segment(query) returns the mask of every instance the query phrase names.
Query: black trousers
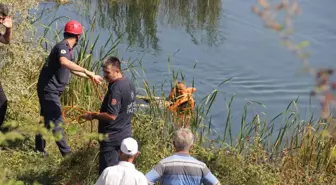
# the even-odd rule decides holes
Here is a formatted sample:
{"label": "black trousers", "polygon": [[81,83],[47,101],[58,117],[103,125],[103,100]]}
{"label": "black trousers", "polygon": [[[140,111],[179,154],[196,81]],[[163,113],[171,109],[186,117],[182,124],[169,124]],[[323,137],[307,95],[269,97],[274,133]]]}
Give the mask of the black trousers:
{"label": "black trousers", "polygon": [[103,141],[101,142],[100,143],[99,163],[99,175],[103,172],[105,168],[116,165],[119,163],[120,151],[120,146],[111,146],[111,144],[110,142]]}
{"label": "black trousers", "polygon": [[[40,115],[44,117],[44,125],[47,129],[51,129],[54,135],[57,134],[61,134],[62,138],[61,139],[56,141],[56,143],[62,155],[63,156],[67,155],[70,151],[70,148],[67,143],[65,138],[64,129],[63,127],[64,123],[62,116],[61,106],[60,99],[60,95],[56,93],[42,92],[38,92],[38,94],[40,105]],[[45,152],[46,141],[43,139],[42,135],[38,134],[35,137],[35,146],[36,150],[41,152]],[[51,124],[53,124],[53,128],[51,128]]]}
{"label": "black trousers", "polygon": [[8,131],[8,128],[2,127],[3,123],[5,119],[7,108],[7,98],[4,92],[0,81],[0,131],[4,133]]}

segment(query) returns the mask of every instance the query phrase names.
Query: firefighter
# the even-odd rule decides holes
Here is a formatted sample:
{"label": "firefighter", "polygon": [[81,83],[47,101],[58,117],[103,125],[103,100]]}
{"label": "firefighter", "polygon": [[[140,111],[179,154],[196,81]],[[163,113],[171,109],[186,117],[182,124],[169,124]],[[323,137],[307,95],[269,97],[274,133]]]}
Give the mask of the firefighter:
{"label": "firefighter", "polygon": [[[70,153],[70,148],[68,145],[64,135],[63,122],[60,98],[70,79],[70,73],[80,77],[91,79],[97,84],[101,84],[103,79],[98,75],[94,74],[94,72],[89,71],[73,62],[72,52],[74,47],[77,45],[83,30],[82,25],[78,22],[73,19],[66,23],[64,30],[64,39],[53,47],[40,73],[37,86],[38,98],[39,98],[41,115],[44,119],[44,125],[47,129],[51,129],[51,124],[53,124],[52,130],[53,134],[61,134],[61,140],[55,141],[63,157]],[[39,133],[35,138],[35,145],[36,151],[41,152],[46,156],[48,154],[45,150],[46,142]]]}

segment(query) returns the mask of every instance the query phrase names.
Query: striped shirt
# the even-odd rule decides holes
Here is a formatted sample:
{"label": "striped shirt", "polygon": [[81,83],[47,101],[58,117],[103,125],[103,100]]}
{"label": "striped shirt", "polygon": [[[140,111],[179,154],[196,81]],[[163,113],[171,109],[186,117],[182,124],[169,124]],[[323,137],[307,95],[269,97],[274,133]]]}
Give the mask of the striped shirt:
{"label": "striped shirt", "polygon": [[176,153],[176,154],[162,160],[149,171],[146,175],[149,184],[155,184],[158,180],[161,185],[199,185],[202,183],[205,185],[216,185],[220,183],[217,179],[210,171],[207,167],[206,164],[194,158],[187,154]]}

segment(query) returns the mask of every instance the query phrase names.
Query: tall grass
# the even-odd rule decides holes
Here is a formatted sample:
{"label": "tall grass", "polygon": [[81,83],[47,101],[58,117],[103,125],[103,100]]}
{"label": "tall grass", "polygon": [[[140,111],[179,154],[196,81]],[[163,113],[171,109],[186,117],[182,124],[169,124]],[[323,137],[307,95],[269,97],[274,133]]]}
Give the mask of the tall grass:
{"label": "tall grass", "polygon": [[[331,156],[325,155],[332,148],[321,145],[320,141],[324,139],[321,134],[325,132],[328,124],[320,124],[320,120],[301,120],[297,105],[297,100],[292,101],[283,112],[268,121],[266,115],[263,121],[259,113],[254,112],[254,116],[250,122],[247,115],[249,107],[256,106],[265,106],[261,103],[257,102],[247,102],[241,117],[240,128],[238,135],[232,134],[232,127],[237,126],[237,123],[233,123],[231,117],[233,98],[232,96],[227,103],[226,101],[227,113],[224,133],[219,135],[217,142],[229,146],[230,150],[236,150],[239,154],[243,154],[250,150],[247,146],[252,144],[257,145],[263,150],[267,151],[269,159],[283,154],[282,151],[287,150],[293,155],[298,155],[301,151],[305,151],[301,163],[304,167],[310,161],[315,161],[317,166],[325,166],[329,160],[325,159]],[[131,75],[136,84],[138,84],[139,95],[145,95],[149,100],[148,107],[139,111],[138,114],[144,114],[149,116],[154,120],[160,120],[164,123],[161,128],[166,134],[159,135],[165,137],[171,133],[174,129],[173,123],[177,120],[163,105],[163,100],[165,100],[168,93],[163,88],[166,81],[161,84],[155,84],[151,85],[145,80],[139,83],[137,79],[145,79],[141,76],[139,71],[145,72],[141,60],[134,60],[125,67],[125,74]],[[100,46],[96,43],[101,35],[94,36],[89,34],[96,28],[92,27],[85,32],[77,51],[77,64],[94,71],[99,72],[101,63],[104,58],[108,56],[117,54],[117,47],[120,42],[121,36],[114,41],[111,34],[107,41]],[[203,145],[208,143],[210,134],[213,131],[209,114],[214,102],[219,100],[217,98],[219,90],[214,88],[209,94],[202,98],[197,98],[197,104],[191,120],[191,126],[192,130],[198,133],[198,144]],[[97,110],[100,103],[95,89],[90,81],[84,81],[78,78],[74,78],[71,82],[69,87],[65,93],[62,100],[64,105],[73,105],[83,106],[84,109]],[[167,82],[171,84],[171,88],[180,80],[184,81],[187,75],[179,71],[177,72],[170,67],[169,57],[167,70],[171,71],[171,77]],[[304,145],[307,141],[308,136],[311,145]],[[220,85],[224,85],[229,79],[222,82]],[[94,57],[97,53],[99,53],[99,57]],[[312,160],[313,157],[320,160]],[[310,153],[307,157],[307,152]],[[105,92],[99,91],[103,94]]]}
{"label": "tall grass", "polygon": [[[324,123],[318,118],[312,118],[308,120],[301,120],[297,107],[297,100],[292,101],[283,112],[270,119],[261,113],[253,111],[253,117],[248,117],[251,106],[265,106],[257,102],[248,102],[243,108],[240,124],[232,121],[234,95],[226,100],[218,99],[220,93],[219,89],[214,89],[203,97],[196,97],[197,102],[195,111],[191,118],[191,129],[196,133],[197,139],[194,147],[190,153],[206,163],[223,184],[335,184],[335,162],[336,152],[334,143],[327,129],[330,121]],[[74,153],[70,158],[62,159],[53,142],[54,137],[47,137],[48,143],[47,149],[51,156],[47,159],[42,159],[33,151],[33,133],[40,132],[47,136],[48,131],[38,126],[38,102],[36,96],[36,89],[32,88],[26,89],[28,97],[22,95],[19,87],[12,87],[10,99],[23,96],[21,101],[31,106],[27,107],[16,105],[11,107],[11,115],[8,122],[18,123],[16,127],[12,128],[12,132],[4,136],[0,132],[0,143],[12,139],[21,139],[16,148],[11,148],[7,151],[0,151],[0,157],[6,159],[0,162],[6,173],[1,173],[0,182],[10,183],[6,176],[32,184],[35,180],[44,184],[74,184],[78,181],[82,184],[93,184],[97,178],[97,156],[98,148],[96,140],[97,122],[80,122],[72,119],[81,114],[72,109],[66,113],[66,132]],[[131,59],[125,62],[124,73],[132,78],[137,86],[138,93],[137,97],[146,96],[149,104],[144,108],[139,108],[133,119],[133,132],[140,145],[141,155],[136,161],[137,168],[141,171],[146,172],[161,159],[174,152],[170,138],[175,128],[174,123],[176,119],[163,105],[168,93],[164,86],[167,82],[173,87],[177,81],[187,80],[188,75],[171,68],[168,56],[168,70],[171,75],[168,79],[160,84],[150,84],[145,79],[146,70],[142,65],[141,59]],[[77,63],[82,66],[97,73],[101,71],[100,65],[104,58],[110,55],[118,55],[118,45],[123,35],[116,38],[109,36],[104,43],[97,43],[101,35],[92,35],[96,27],[87,28],[75,53]],[[104,94],[106,90],[105,86],[97,88],[88,80],[73,77],[62,97],[62,103],[64,107],[79,107],[83,110],[98,111],[101,103],[98,94]],[[224,133],[218,133],[217,139],[210,140],[211,133],[215,132],[212,125],[210,112],[215,101],[222,101],[227,110],[224,128]],[[44,51],[39,47],[42,58],[46,57],[50,48],[50,43],[46,37],[49,32],[56,41],[62,40],[62,30],[53,30],[53,24],[44,25],[45,30],[40,38],[35,44],[43,47]],[[28,69],[32,77],[23,81],[24,85],[33,84],[37,79],[38,70],[36,66],[42,67],[43,60],[36,60],[29,58],[26,63],[36,67]],[[22,63],[15,63],[5,69],[11,77],[27,69],[19,68],[16,72],[10,69]],[[67,17],[59,17],[54,19],[53,23],[57,23],[62,20],[66,21]],[[231,128],[239,126],[239,132],[234,134]],[[226,83],[229,79],[222,82],[220,86]],[[5,82],[10,85],[10,80]],[[22,112],[26,112],[22,117]]]}

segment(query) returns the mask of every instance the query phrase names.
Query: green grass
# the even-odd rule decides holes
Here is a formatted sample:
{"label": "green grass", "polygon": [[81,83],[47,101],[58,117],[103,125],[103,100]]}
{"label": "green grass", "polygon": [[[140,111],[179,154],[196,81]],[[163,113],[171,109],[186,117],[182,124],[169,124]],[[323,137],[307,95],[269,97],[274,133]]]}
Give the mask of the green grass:
{"label": "green grass", "polygon": [[[336,184],[335,163],[336,152],[334,143],[328,131],[329,121],[325,124],[316,118],[303,122],[297,108],[297,100],[292,101],[278,116],[271,118],[255,112],[254,117],[248,117],[251,106],[265,106],[258,102],[248,102],[243,108],[240,124],[232,121],[232,106],[235,97],[229,97],[225,101],[218,99],[219,89],[213,89],[207,96],[200,98],[195,109],[195,113],[191,120],[191,128],[196,135],[196,143],[190,152],[197,158],[205,162],[211,170],[220,180],[223,185],[247,184],[246,185],[263,184]],[[0,144],[11,146],[6,150],[0,150],[0,184],[11,184],[10,179],[31,184],[38,182],[42,184],[93,184],[96,180],[98,163],[97,159],[98,149],[97,121],[87,122],[68,121],[65,126],[67,138],[74,154],[66,159],[62,158],[54,142],[55,138],[39,124],[39,107],[36,92],[36,82],[43,60],[47,56],[50,46],[46,47],[46,34],[51,31],[55,36],[55,40],[63,38],[58,34],[63,30],[53,30],[50,25],[44,25],[46,31],[39,39],[29,38],[30,42],[23,42],[21,36],[29,30],[34,33],[35,29],[30,20],[26,20],[16,28],[16,32],[13,44],[3,47],[0,51],[5,53],[3,61],[7,64],[0,76],[9,100],[8,120],[6,124],[12,126],[12,132],[4,135],[0,132]],[[139,142],[141,154],[136,161],[137,168],[144,173],[148,172],[159,160],[172,154],[173,148],[171,141],[171,136],[174,129],[174,118],[159,102],[154,101],[154,97],[166,98],[167,94],[163,89],[163,84],[152,85],[141,79],[146,72],[142,65],[141,59],[130,59],[124,68],[124,72],[133,79],[140,94],[147,96],[152,100],[148,108],[138,110],[133,119],[133,130],[134,136]],[[115,38],[111,37],[101,46],[96,43],[100,35],[89,35],[96,27],[87,28],[80,45],[77,48],[77,63],[98,73],[103,59],[110,55],[118,55],[118,46],[121,38]],[[99,110],[100,102],[98,93],[90,81],[74,77],[62,97],[63,107],[74,106],[91,111]],[[212,128],[209,113],[215,101],[222,101],[227,110],[224,133],[218,133],[216,139],[212,140],[208,137],[215,132]],[[35,132],[42,132],[47,138],[47,150],[50,154],[49,158],[44,159],[33,151],[34,147],[34,136]],[[180,71],[176,71],[170,67],[170,58],[168,58],[168,70],[172,76],[168,82],[172,85],[178,80],[184,80],[188,77]],[[23,11],[32,7],[38,2],[30,0],[22,4],[14,4],[15,10]],[[67,120],[79,116],[81,112],[72,109],[67,112]],[[232,131],[232,127],[240,125],[239,133],[235,136]],[[55,21],[66,20],[66,17],[58,17]],[[20,18],[28,16],[23,13],[16,16]],[[99,92],[104,95],[104,89],[100,87]],[[15,61],[11,58],[15,52]],[[224,80],[220,85],[226,85]]]}

